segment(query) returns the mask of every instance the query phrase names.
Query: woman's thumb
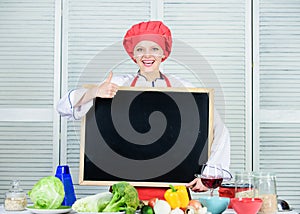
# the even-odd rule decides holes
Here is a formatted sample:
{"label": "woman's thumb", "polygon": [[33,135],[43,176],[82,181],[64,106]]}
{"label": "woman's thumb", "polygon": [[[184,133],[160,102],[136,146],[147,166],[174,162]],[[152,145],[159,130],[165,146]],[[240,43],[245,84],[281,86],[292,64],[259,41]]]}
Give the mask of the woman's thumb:
{"label": "woman's thumb", "polygon": [[105,82],[110,83],[112,79],[113,73],[111,70],[108,76],[105,81]]}

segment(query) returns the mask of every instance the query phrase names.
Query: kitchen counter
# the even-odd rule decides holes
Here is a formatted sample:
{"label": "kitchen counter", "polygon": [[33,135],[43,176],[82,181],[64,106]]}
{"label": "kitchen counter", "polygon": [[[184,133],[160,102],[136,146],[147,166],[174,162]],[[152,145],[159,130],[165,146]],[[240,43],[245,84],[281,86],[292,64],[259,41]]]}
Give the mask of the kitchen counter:
{"label": "kitchen counter", "polygon": [[[32,214],[32,212],[28,211],[29,210],[21,211],[5,211],[3,205],[0,205],[0,214]],[[236,212],[232,209],[227,209],[227,210],[222,213],[224,214],[236,214]],[[278,212],[278,214],[300,214],[294,211],[289,211],[287,212]],[[68,214],[77,214],[77,212],[71,211],[71,212],[66,213]]]}

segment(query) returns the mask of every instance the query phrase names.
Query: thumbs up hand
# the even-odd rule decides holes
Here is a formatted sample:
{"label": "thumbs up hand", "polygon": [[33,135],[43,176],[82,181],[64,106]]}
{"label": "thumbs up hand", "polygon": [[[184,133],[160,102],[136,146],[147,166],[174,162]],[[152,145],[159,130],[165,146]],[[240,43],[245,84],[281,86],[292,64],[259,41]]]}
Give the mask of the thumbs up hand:
{"label": "thumbs up hand", "polygon": [[97,90],[96,97],[107,98],[113,98],[118,90],[119,86],[111,82],[113,74],[113,72],[110,72],[108,76],[105,81],[101,84],[99,85]]}

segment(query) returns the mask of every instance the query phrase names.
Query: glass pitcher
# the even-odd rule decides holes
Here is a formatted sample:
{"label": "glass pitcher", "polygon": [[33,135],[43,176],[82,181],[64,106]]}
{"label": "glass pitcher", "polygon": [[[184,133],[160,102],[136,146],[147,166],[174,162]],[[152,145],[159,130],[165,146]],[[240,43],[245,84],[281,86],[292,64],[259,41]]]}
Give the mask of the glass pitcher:
{"label": "glass pitcher", "polygon": [[276,182],[276,178],[275,174],[267,172],[258,172],[254,174],[254,180],[256,188],[256,197],[262,198],[263,202],[263,203],[258,213],[261,214],[273,214],[277,213],[278,209],[277,204],[277,197]]}

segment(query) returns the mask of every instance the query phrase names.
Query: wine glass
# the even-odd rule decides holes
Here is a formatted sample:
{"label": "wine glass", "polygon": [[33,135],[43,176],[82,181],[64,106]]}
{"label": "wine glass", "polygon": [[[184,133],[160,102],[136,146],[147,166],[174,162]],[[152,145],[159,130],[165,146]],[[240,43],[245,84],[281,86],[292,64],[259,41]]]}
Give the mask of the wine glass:
{"label": "wine glass", "polygon": [[205,186],[210,190],[210,195],[212,198],[214,189],[220,186],[223,180],[223,170],[221,164],[211,164],[207,163],[202,166],[201,174],[200,177],[203,184]]}

